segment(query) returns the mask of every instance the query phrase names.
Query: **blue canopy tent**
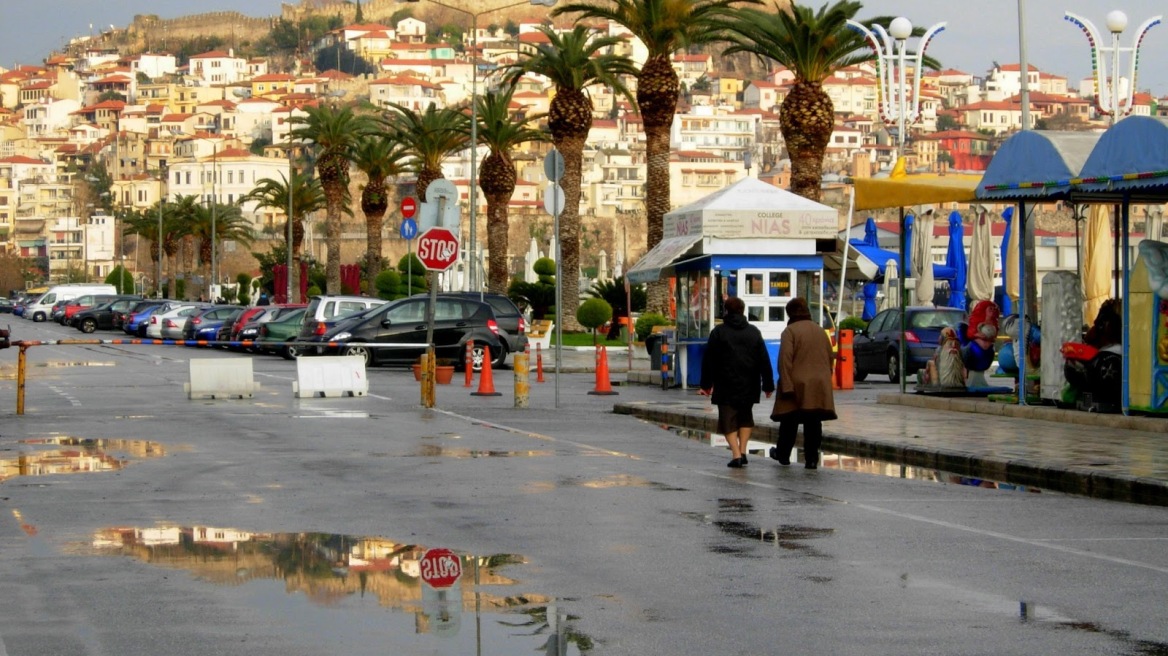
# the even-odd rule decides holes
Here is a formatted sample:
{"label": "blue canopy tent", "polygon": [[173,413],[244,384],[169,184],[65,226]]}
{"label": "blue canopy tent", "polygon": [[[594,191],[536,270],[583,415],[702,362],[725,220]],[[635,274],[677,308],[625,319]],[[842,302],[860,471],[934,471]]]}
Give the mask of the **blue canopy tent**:
{"label": "blue canopy tent", "polygon": [[[1119,121],[1103,134],[1082,167],[1080,176],[1074,182],[1077,197],[1084,202],[1120,203],[1120,228],[1123,308],[1122,379],[1121,406],[1124,414],[1128,414],[1131,406],[1131,378],[1132,364],[1130,356],[1131,330],[1129,222],[1131,203],[1162,203],[1168,200],[1168,119],[1134,116]],[[1140,362],[1141,371],[1150,367],[1160,383],[1164,383],[1166,374],[1156,363]],[[1140,326],[1139,330],[1146,332],[1154,327]],[[1159,396],[1162,390],[1153,390],[1153,397]]]}
{"label": "blue canopy tent", "polygon": [[946,266],[952,269],[954,273],[953,278],[950,282],[950,289],[948,301],[949,306],[965,309],[966,305],[966,298],[965,293],[967,269],[964,242],[964,226],[960,212],[954,211],[949,214],[949,241],[946,256]]}
{"label": "blue canopy tent", "polygon": [[[885,266],[888,261],[898,262],[899,254],[893,251],[881,248],[878,244],[877,227],[873,218],[869,217],[865,223],[865,238],[854,238],[849,241],[849,245],[877,266],[877,274],[873,281],[878,283],[884,281]],[[952,289],[957,271],[948,262],[944,265],[933,264],[934,280],[948,280]],[[912,231],[914,223],[914,217],[910,215],[905,217],[905,231],[906,242],[911,243]],[[904,263],[911,270],[911,251],[906,249]],[[875,296],[872,300],[874,317]],[[865,295],[866,306],[869,301]]]}

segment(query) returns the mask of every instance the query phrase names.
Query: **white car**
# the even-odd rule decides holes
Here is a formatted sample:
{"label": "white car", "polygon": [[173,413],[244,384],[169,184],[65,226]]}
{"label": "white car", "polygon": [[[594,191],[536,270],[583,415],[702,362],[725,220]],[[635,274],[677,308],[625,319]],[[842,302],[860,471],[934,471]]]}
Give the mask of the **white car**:
{"label": "white car", "polygon": [[154,339],[183,339],[183,329],[189,316],[202,306],[198,304],[182,304],[171,308],[165,312],[157,312],[152,315],[146,329],[146,337]]}

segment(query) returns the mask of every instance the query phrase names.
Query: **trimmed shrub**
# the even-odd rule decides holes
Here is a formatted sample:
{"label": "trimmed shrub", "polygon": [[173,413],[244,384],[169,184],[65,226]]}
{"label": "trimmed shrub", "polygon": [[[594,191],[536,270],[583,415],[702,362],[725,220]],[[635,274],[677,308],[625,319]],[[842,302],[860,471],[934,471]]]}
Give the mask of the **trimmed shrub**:
{"label": "trimmed shrub", "polygon": [[381,271],[375,279],[376,297],[386,300],[394,300],[401,297],[400,289],[402,284],[402,276],[396,271],[389,269]]}
{"label": "trimmed shrub", "polygon": [[577,321],[583,326],[593,332],[593,337],[594,345],[596,342],[596,330],[612,319],[612,308],[610,304],[603,299],[597,298],[591,298],[582,303],[577,310],[576,315]]}
{"label": "trimmed shrub", "polygon": [[636,321],[635,329],[637,340],[643,342],[651,334],[653,327],[658,326],[674,325],[674,322],[660,313],[649,312],[641,315]]}
{"label": "trimmed shrub", "polygon": [[839,325],[839,329],[849,329],[858,332],[865,329],[868,323],[860,317],[854,316],[849,316],[842,320]]}

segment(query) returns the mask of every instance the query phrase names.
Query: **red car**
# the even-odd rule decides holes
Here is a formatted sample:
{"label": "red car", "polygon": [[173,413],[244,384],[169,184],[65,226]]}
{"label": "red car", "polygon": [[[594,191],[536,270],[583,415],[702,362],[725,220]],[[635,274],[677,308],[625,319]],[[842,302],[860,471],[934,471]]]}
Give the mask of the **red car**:
{"label": "red car", "polygon": [[67,302],[64,307],[64,312],[60,319],[61,325],[74,326],[73,319],[79,312],[116,299],[116,295],[84,295]]}

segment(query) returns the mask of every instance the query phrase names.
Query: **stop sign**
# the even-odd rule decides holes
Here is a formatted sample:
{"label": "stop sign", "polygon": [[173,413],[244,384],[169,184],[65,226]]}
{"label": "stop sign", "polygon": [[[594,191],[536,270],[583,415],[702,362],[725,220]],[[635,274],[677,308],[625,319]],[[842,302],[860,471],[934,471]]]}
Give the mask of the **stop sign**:
{"label": "stop sign", "polygon": [[412,218],[417,213],[417,202],[415,198],[407,196],[401,199],[400,207],[403,218]]}
{"label": "stop sign", "polygon": [[418,257],[426,268],[430,270],[443,271],[447,269],[457,261],[459,253],[459,244],[458,239],[450,230],[440,227],[434,227],[425,231],[418,240]]}
{"label": "stop sign", "polygon": [[462,572],[461,559],[449,549],[441,548],[435,548],[426,551],[420,562],[420,573],[424,582],[436,589],[446,589],[454,585],[460,579]]}

